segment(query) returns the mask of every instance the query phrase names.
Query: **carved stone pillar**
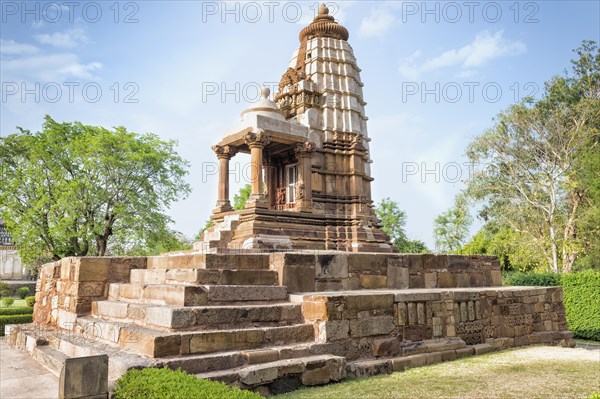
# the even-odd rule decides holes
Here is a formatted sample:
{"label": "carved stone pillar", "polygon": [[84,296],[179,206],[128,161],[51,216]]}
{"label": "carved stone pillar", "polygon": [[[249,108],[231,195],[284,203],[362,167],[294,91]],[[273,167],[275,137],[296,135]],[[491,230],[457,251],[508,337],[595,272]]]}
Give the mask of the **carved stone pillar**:
{"label": "carved stone pillar", "polygon": [[298,180],[296,188],[296,210],[303,212],[312,212],[312,162],[311,160],[315,147],[314,143],[309,142],[295,144],[294,151],[298,160]]}
{"label": "carved stone pillar", "polygon": [[263,181],[262,177],[263,165],[263,150],[270,142],[270,136],[262,130],[259,131],[247,133],[245,137],[245,141],[249,148],[251,153],[251,194],[246,206],[248,208],[263,207],[267,207],[267,203],[263,191]]}
{"label": "carved stone pillar", "polygon": [[219,161],[219,174],[218,197],[216,208],[212,211],[215,213],[227,212],[233,210],[229,198],[229,161],[237,152],[237,148],[230,146],[216,146],[211,147],[216,154]]}

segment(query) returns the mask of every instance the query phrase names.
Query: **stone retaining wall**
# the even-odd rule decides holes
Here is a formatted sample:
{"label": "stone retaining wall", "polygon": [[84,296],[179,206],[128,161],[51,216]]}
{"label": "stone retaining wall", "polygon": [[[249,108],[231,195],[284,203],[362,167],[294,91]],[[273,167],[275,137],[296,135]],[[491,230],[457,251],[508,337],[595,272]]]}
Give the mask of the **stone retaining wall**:
{"label": "stone retaining wall", "polygon": [[495,257],[482,256],[416,254],[342,253],[313,253],[276,253],[271,255],[271,268],[279,272],[280,285],[287,285],[290,292],[305,292],[392,288],[390,289],[423,288],[453,288],[502,286],[502,280],[499,261]]}
{"label": "stone retaining wall", "polygon": [[424,342],[460,338],[466,345],[491,344],[495,347],[505,347],[520,346],[535,343],[559,343],[573,336],[567,329],[561,287],[500,287],[494,288],[439,290],[393,291],[376,293],[342,292],[338,294],[292,295],[292,301],[301,302],[305,321],[313,323],[317,339],[329,353],[345,355],[349,360],[365,357],[382,357],[407,356],[430,351]]}
{"label": "stone retaining wall", "polygon": [[111,282],[128,282],[131,269],[146,268],[146,257],[69,257],[42,266],[36,285],[36,301],[34,309],[34,322],[47,325],[56,326],[70,330],[78,316],[82,316],[90,313],[92,301],[106,299],[108,295],[108,287]]}

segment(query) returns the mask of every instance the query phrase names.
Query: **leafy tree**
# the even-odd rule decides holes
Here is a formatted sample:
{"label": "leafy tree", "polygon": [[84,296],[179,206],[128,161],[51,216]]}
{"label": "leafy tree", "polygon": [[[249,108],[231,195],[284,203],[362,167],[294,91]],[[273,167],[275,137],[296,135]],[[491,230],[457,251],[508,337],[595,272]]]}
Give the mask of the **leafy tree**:
{"label": "leafy tree", "polygon": [[469,228],[472,222],[472,218],[469,211],[469,205],[466,197],[462,192],[455,197],[453,206],[447,211],[438,216],[434,221],[434,234],[436,251],[443,252],[450,252],[459,251],[461,247],[465,242],[469,232]]}
{"label": "leafy tree", "polygon": [[398,203],[388,198],[384,198],[378,205],[376,208],[376,215],[381,221],[383,231],[390,236],[393,245],[402,253],[417,253],[428,252],[426,245],[421,241],[408,239],[405,229],[406,221],[406,213],[400,209]]}
{"label": "leafy tree", "polygon": [[495,126],[470,144],[466,154],[475,165],[486,165],[475,174],[468,188],[470,196],[486,203],[482,213],[483,220],[491,220],[529,238],[527,245],[535,247],[536,252],[544,254],[548,268],[554,272],[571,271],[577,255],[584,252],[580,236],[587,234],[579,230],[583,208],[597,209],[598,202],[592,200],[584,178],[585,169],[580,160],[588,157],[591,151],[597,151],[597,140],[600,123],[600,55],[594,42],[585,42],[577,51],[579,58],[573,61],[573,76],[556,77],[547,82],[543,97],[539,100],[527,99],[500,114]]}
{"label": "leafy tree", "polygon": [[233,206],[234,210],[243,210],[251,194],[251,186],[252,185],[248,184],[246,185],[240,189],[238,193],[234,195],[234,202]]}
{"label": "leafy tree", "polygon": [[0,215],[4,218],[25,262],[33,262],[37,258],[47,256],[57,259],[67,256],[106,255],[111,246],[128,249],[140,243],[151,246],[168,231],[169,218],[163,211],[175,200],[185,198],[191,189],[183,179],[187,172],[188,163],[175,152],[175,141],[164,141],[154,134],[137,134],[120,127],[110,130],[78,123],[59,123],[46,115],[42,130],[35,133],[19,128],[17,133],[0,138],[0,163],[3,168],[3,181],[0,187]]}

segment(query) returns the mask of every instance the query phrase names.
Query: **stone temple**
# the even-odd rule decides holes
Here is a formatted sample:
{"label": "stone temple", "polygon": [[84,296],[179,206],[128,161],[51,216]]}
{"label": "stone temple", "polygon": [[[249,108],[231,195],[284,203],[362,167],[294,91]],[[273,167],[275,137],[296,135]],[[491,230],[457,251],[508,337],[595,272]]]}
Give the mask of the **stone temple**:
{"label": "stone temple", "polygon": [[[242,112],[239,124],[231,129],[213,149],[219,161],[219,185],[217,205],[213,212],[214,227],[205,234],[203,242],[196,244],[198,249],[226,250],[231,249],[285,250],[298,249],[338,250],[354,252],[393,252],[388,238],[379,228],[372,204],[369,141],[359,67],[348,42],[349,32],[329,15],[327,7],[321,6],[318,16],[299,33],[300,45],[293,55],[288,68],[281,78],[274,102],[269,99],[269,90],[265,88],[259,101]],[[251,194],[245,210],[233,212],[229,198],[229,161],[236,153],[251,153]]]}
{"label": "stone temple", "polygon": [[[192,250],[151,257],[98,257],[66,258],[43,266],[37,283],[33,324],[6,326],[8,343],[27,352],[56,373],[81,356],[108,355],[108,380],[113,381],[132,367],[166,366],[266,394],[272,394],[364,376],[389,373],[505,348],[535,344],[575,345],[571,333],[567,330],[561,287],[503,287],[499,262],[494,257],[395,253],[374,217],[370,193],[369,152],[359,70],[348,42],[348,32],[321,7],[318,17],[300,33],[300,47],[282,78],[273,103],[266,90],[259,102],[242,113],[241,121],[214,148],[220,163],[219,199],[213,214],[215,225]],[[233,212],[229,201],[228,162],[236,152],[250,152],[253,165],[252,197],[245,210]],[[83,398],[99,393],[89,386],[80,382],[78,393]]]}

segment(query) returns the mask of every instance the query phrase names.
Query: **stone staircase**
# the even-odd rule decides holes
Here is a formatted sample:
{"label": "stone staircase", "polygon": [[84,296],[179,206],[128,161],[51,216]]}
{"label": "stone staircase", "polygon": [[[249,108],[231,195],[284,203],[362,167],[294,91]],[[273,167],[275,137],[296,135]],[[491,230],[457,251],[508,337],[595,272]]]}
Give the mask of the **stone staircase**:
{"label": "stone staircase", "polygon": [[266,394],[296,389],[301,385],[318,385],[345,378],[345,357],[323,354],[316,342],[313,324],[305,324],[301,304],[289,302],[287,288],[278,284],[278,272],[269,269],[269,255],[262,254],[238,256],[199,254],[148,258],[148,269],[132,269],[129,283],[111,283],[108,288],[108,300],[93,301],[91,314],[77,318],[71,333],[66,334],[60,330],[48,331],[44,338],[24,332],[22,347],[26,347],[39,362],[58,373],[65,357],[110,353],[109,376],[115,379],[131,367],[164,366],[179,368],[203,378],[220,380],[248,388],[261,388]]}
{"label": "stone staircase", "polygon": [[214,253],[227,248],[227,246],[231,241],[233,237],[233,233],[240,223],[239,218],[239,213],[225,216],[223,222],[217,222],[205,231],[199,241],[195,242],[193,246],[193,251],[200,251],[204,253]]}

